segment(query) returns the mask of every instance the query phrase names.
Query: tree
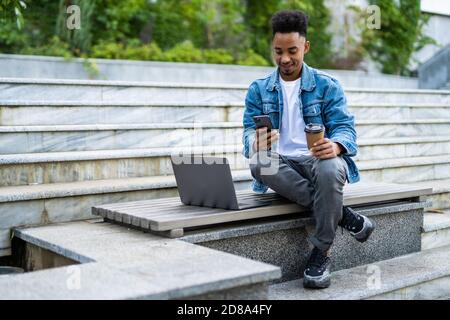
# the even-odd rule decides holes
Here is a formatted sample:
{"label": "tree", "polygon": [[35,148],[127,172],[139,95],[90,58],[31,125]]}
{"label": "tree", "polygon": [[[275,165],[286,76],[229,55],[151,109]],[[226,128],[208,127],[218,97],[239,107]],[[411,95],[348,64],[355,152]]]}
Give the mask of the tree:
{"label": "tree", "polygon": [[265,1],[251,0],[247,0],[246,21],[251,36],[253,49],[258,53],[271,61],[272,57],[271,43],[272,33],[270,21],[272,15],[279,10],[299,10],[305,12],[309,18],[308,34],[307,38],[311,43],[311,51],[305,57],[305,61],[315,67],[320,68],[329,66],[332,54],[331,45],[331,35],[327,30],[330,20],[330,13],[323,0],[269,0]]}
{"label": "tree", "polygon": [[257,0],[246,0],[246,8],[244,16],[250,38],[252,49],[257,53],[264,57],[270,62],[272,59],[271,43],[272,33],[270,22],[270,18],[275,12],[279,10],[280,0],[267,0],[263,1]]}
{"label": "tree", "polygon": [[314,67],[319,68],[325,68],[330,66],[332,57],[332,48],[331,43],[332,35],[327,29],[330,24],[331,16],[329,10],[325,5],[323,0],[286,0],[282,2],[284,8],[296,10],[300,10],[306,13],[309,21],[307,38],[311,43],[311,50],[305,57],[305,61]]}
{"label": "tree", "polygon": [[421,14],[420,5],[420,0],[371,0],[370,4],[379,6],[381,11],[381,29],[370,29],[366,28],[363,33],[363,47],[367,55],[380,65],[381,69],[384,73],[403,75],[409,75],[408,67],[412,54],[425,46],[436,42],[423,34],[423,28],[427,21],[427,17]]}
{"label": "tree", "polygon": [[23,22],[22,10],[27,8],[26,7],[26,3],[24,1],[20,0],[2,0],[0,3],[0,19],[4,19],[4,21],[8,20],[9,19],[15,19],[18,29],[21,29]]}
{"label": "tree", "polygon": [[[96,9],[96,0],[85,1],[81,0],[60,0],[56,24],[56,35],[62,40],[68,43],[71,50],[78,53],[87,52],[90,50],[92,43],[92,33],[93,15]],[[80,16],[81,28],[72,30],[67,27],[67,9],[71,4],[80,7]]]}

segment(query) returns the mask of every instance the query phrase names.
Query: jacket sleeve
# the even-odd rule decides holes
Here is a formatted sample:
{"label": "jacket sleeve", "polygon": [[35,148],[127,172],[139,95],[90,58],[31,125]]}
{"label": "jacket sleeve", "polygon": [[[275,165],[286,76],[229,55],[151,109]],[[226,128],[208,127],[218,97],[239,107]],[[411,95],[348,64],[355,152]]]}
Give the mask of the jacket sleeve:
{"label": "jacket sleeve", "polygon": [[249,88],[245,100],[245,108],[243,118],[243,126],[244,128],[242,140],[244,146],[243,151],[244,157],[249,158],[253,155],[254,151],[252,147],[255,139],[256,126],[253,120],[253,116],[262,114],[262,103],[258,87],[256,83],[252,83]]}
{"label": "jacket sleeve", "polygon": [[332,79],[325,95],[325,101],[323,113],[324,124],[327,130],[330,140],[338,143],[344,147],[344,151],[343,154],[350,156],[356,156],[358,150],[357,141],[356,143],[357,136],[355,126],[354,116],[348,111],[346,98],[343,90],[338,81]]}

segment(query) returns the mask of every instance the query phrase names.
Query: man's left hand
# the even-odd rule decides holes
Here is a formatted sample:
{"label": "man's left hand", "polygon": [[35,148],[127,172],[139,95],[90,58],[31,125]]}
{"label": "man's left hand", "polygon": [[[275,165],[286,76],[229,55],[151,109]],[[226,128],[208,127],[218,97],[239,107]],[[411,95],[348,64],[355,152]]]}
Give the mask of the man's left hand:
{"label": "man's left hand", "polygon": [[334,142],[327,138],[323,138],[316,142],[312,148],[310,150],[312,155],[320,159],[326,159],[333,158],[339,155],[343,152],[342,148],[339,144]]}

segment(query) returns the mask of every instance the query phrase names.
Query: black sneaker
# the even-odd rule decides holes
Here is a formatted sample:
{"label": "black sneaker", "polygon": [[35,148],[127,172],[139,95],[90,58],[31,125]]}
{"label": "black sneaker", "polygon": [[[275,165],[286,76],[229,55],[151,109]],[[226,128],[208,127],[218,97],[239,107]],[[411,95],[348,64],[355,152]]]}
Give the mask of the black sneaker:
{"label": "black sneaker", "polygon": [[314,247],[307,263],[306,268],[304,272],[303,285],[306,288],[325,288],[329,287],[331,282],[330,269],[331,262],[330,258],[326,254],[326,253],[315,247]]}
{"label": "black sneaker", "polygon": [[338,225],[344,228],[349,231],[352,236],[359,242],[365,242],[370,236],[375,228],[375,224],[371,220],[365,216],[361,215],[357,213],[349,207],[343,206],[343,216],[341,220]]}

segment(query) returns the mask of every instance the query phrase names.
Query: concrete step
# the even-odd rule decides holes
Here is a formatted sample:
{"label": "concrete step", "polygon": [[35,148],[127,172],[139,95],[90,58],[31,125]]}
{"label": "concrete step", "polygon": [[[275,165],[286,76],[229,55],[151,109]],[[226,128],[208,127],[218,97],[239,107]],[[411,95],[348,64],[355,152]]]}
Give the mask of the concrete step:
{"label": "concrete step", "polygon": [[[265,299],[267,295],[266,283],[279,278],[281,274],[280,269],[275,266],[209,249],[178,240],[165,238],[135,230],[100,222],[84,221],[25,229],[15,230],[16,237],[24,241],[27,272],[19,275],[0,277],[0,299],[60,300],[101,299],[110,300],[141,299],[155,300],[168,299],[259,299]],[[67,280],[73,272],[74,266],[77,274],[81,275],[81,285],[76,288],[68,286]],[[18,253],[19,259],[25,256]]]}
{"label": "concrete step", "polygon": [[374,263],[333,272],[331,286],[326,289],[319,290],[303,289],[302,280],[295,280],[269,286],[269,299],[278,300],[350,300],[373,299],[393,299],[400,300],[423,299],[435,299],[448,296],[450,292],[450,246],[428,250]]}
{"label": "concrete step", "polygon": [[212,101],[208,103],[195,102],[191,103],[185,102],[177,103],[157,102],[153,103],[107,102],[85,102],[45,101],[41,102],[27,101],[0,102],[0,109],[1,113],[0,124],[9,126],[22,125],[60,125],[83,124],[133,124],[191,122],[209,122],[234,121],[242,121],[243,107],[243,102],[231,103],[216,103]]}
{"label": "concrete step", "polygon": [[[166,156],[176,153],[190,153],[194,152],[213,153],[233,152],[241,154],[243,147],[241,143],[236,144],[224,145],[199,146],[151,148],[145,148],[133,149],[131,148],[121,149],[82,151],[67,151],[39,153],[7,154],[0,156],[0,164],[4,165],[25,163],[79,160],[96,160],[98,156],[101,159],[115,158],[157,156]],[[445,150],[450,150],[450,135],[448,136],[416,136],[406,137],[358,139],[359,152],[354,160],[377,160],[410,157],[421,156],[432,156],[445,154]]]}
{"label": "concrete step", "polygon": [[[227,157],[232,170],[245,170],[249,168],[249,161],[242,156],[242,145],[224,145],[218,146],[187,148],[161,148],[110,150],[16,154],[0,156],[0,187],[39,184],[73,182],[78,181],[141,177],[148,176],[163,176],[173,174],[170,159],[170,155],[188,155],[192,153],[209,155],[219,157]],[[425,152],[426,156],[414,157],[412,152],[401,157],[401,152],[393,148],[378,146],[383,152],[391,152],[389,156],[381,159],[361,160],[356,161],[363,178],[375,181],[390,181],[411,182],[441,178],[450,178],[450,155],[439,154],[432,156]],[[367,152],[373,152],[374,146],[369,146]],[[442,152],[437,143],[436,152]],[[361,147],[362,152],[366,152],[365,147]],[[416,148],[420,149],[420,143]]]}
{"label": "concrete step", "polygon": [[[82,124],[128,124],[174,122],[197,122],[242,121],[244,106],[243,101],[224,103],[211,102],[206,104],[197,102],[190,103],[184,102],[178,103],[156,102],[151,104],[147,103],[113,102],[106,103],[102,102],[26,101],[0,101],[0,125],[10,126],[23,125],[59,125]],[[394,120],[434,118],[439,119],[450,119],[450,104],[436,103],[353,103],[349,105],[349,111],[355,115],[356,119],[385,119]]]}
{"label": "concrete step", "polygon": [[81,125],[59,126],[6,126],[0,127],[0,154],[71,151],[108,150],[112,149],[170,147],[183,147],[195,145],[236,145],[242,141],[242,124],[233,122],[218,122],[216,123],[197,124],[189,123],[170,123],[123,125]]}
{"label": "concrete step", "polygon": [[[173,196],[177,195],[175,179],[171,174],[167,176],[139,177],[135,178],[94,180],[63,183],[54,183],[25,186],[13,186],[0,188],[0,216],[5,219],[0,220],[0,229],[25,224],[33,224],[37,221],[47,221],[58,222],[59,216],[67,216],[62,220],[76,217],[83,218],[90,217],[90,207],[87,202],[92,200],[97,205],[104,203],[122,202]],[[236,190],[246,190],[250,188],[251,176],[248,169],[244,170],[233,170],[232,174]],[[446,180],[428,181],[430,185],[441,183],[448,183],[450,179]],[[67,209],[61,212],[55,204],[56,203]],[[413,185],[422,185],[423,183],[418,182]],[[106,201],[97,201],[106,197]],[[438,189],[434,193],[443,191]],[[44,199],[45,203],[39,203]],[[97,196],[97,199],[90,199]],[[65,199],[67,203],[63,205]],[[33,217],[30,221],[29,217]]]}
{"label": "concrete step", "polygon": [[362,180],[368,181],[381,182],[412,183],[440,179],[450,179],[450,155],[442,155],[440,156],[414,157],[380,160],[373,160],[359,161],[357,164],[362,176]]}
{"label": "concrete step", "polygon": [[[155,79],[166,82],[184,82],[193,83],[197,82],[241,84],[249,85],[253,80],[265,77],[275,71],[274,67],[246,66],[215,64],[145,61],[137,61],[112,59],[92,59],[100,72],[94,79],[137,81],[151,81]],[[66,59],[58,57],[0,54],[0,77],[41,78],[64,79],[92,79],[92,75],[88,74],[85,69],[85,60],[80,58]],[[339,70],[321,70],[338,79],[344,87],[399,88],[418,88],[418,78],[365,72],[361,71]]]}
{"label": "concrete step", "polygon": [[[183,147],[195,145],[221,145],[240,144],[242,140],[242,122],[235,122],[179,123],[170,123],[91,125],[60,125],[38,126],[0,126],[0,154],[51,152],[70,151],[107,150],[114,149],[168,147]],[[356,129],[359,139],[422,136],[450,136],[450,119],[422,119],[418,120],[357,120]]]}
{"label": "concrete step", "polygon": [[[72,221],[93,218],[91,214],[91,208],[102,204],[153,199],[177,196],[176,184],[173,175],[166,176],[143,177],[135,178],[98,180],[64,183],[55,183],[25,186],[0,187],[0,247],[0,256],[9,254],[10,250],[9,230],[13,227],[29,225],[36,225]],[[441,203],[448,204],[450,197],[450,179],[415,183],[414,184],[430,186],[441,185],[442,187],[432,190],[438,193],[438,199],[444,199]],[[250,188],[251,176],[248,169],[231,172],[236,190],[245,190]],[[435,200],[432,206],[439,208]]]}
{"label": "concrete step", "polygon": [[432,211],[424,213],[424,219],[422,237],[422,250],[427,250],[446,246],[450,246],[450,210],[441,210],[437,211]]}
{"label": "concrete step", "polygon": [[241,155],[242,147],[237,145],[226,146],[198,148],[162,148],[140,149],[108,150],[72,152],[61,152],[5,155],[0,157],[0,186],[14,186],[35,184],[58,183],[93,180],[128,178],[151,176],[164,176],[173,174],[170,158],[171,155],[188,155],[192,153],[223,157],[227,158],[232,169],[248,169],[248,160]]}
{"label": "concrete step", "polygon": [[[90,214],[93,206],[110,203],[160,198],[178,196],[174,176],[156,176],[135,178],[98,180],[64,183],[56,183],[26,186],[0,187],[0,257],[11,254],[10,229],[15,226],[42,225],[53,223],[75,221],[96,218]],[[250,185],[249,170],[233,171],[235,190],[249,189]]]}
{"label": "concrete step", "polygon": [[[5,78],[0,78],[0,101],[16,101],[20,99],[31,101],[89,101],[106,102],[121,101],[149,103],[157,101],[191,103],[229,103],[233,101],[243,102],[248,88],[248,85],[239,85],[188,83],[129,82],[119,81],[75,80],[47,79]],[[450,92],[441,90],[395,89],[363,89],[347,88],[345,92],[349,103],[363,103],[376,102],[391,103],[395,102],[414,103],[450,103]]]}
{"label": "concrete step", "polygon": [[427,180],[419,182],[415,182],[414,185],[425,187],[429,187],[433,188],[433,195],[429,199],[433,202],[432,209],[450,209],[450,179],[439,178],[438,180]]}
{"label": "concrete step", "polygon": [[[173,175],[167,176],[161,176],[83,181],[64,183],[55,183],[25,186],[13,186],[0,188],[0,229],[9,228],[14,225],[30,225],[42,222],[53,222],[83,219],[91,217],[91,201],[96,204],[119,202],[177,196],[176,183]],[[248,189],[250,185],[250,175],[248,170],[238,170],[232,172],[236,190]],[[23,207],[16,212],[15,204]],[[51,201],[59,198],[59,204]]]}
{"label": "concrete step", "polygon": [[430,156],[446,154],[446,150],[450,150],[450,136],[421,136],[398,137],[368,138],[359,138],[357,141],[359,147],[359,151],[354,160],[378,160],[423,156]]}

